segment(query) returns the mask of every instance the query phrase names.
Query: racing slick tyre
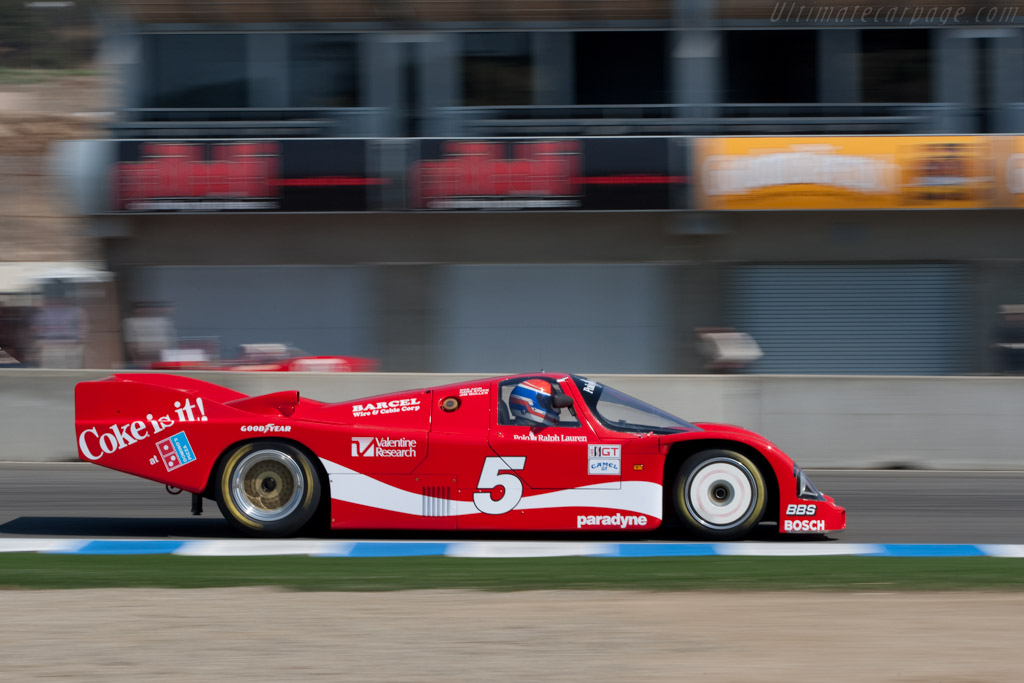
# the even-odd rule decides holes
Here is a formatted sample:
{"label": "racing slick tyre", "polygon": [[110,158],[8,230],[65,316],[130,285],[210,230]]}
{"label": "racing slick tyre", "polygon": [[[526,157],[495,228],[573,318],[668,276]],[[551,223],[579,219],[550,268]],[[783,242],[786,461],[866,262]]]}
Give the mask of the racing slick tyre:
{"label": "racing slick tyre", "polygon": [[294,534],[308,522],[318,507],[321,494],[321,483],[316,470],[308,456],[291,444],[277,441],[260,441],[242,445],[223,458],[218,471],[216,487],[216,498],[222,514],[233,526],[247,535],[261,537],[279,537]]}
{"label": "racing slick tyre", "polygon": [[733,451],[715,449],[698,452],[685,461],[677,474],[672,492],[676,512],[684,527],[699,537],[716,540],[734,540],[746,536],[760,521],[766,509],[767,491],[763,476],[755,464],[746,456]]}

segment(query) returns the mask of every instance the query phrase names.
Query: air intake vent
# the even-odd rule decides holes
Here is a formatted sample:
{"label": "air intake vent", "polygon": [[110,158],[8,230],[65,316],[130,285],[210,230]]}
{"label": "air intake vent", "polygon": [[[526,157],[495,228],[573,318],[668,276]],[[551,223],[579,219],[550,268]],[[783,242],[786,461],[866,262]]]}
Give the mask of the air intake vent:
{"label": "air intake vent", "polygon": [[423,499],[422,516],[427,517],[449,517],[452,513],[452,502],[450,498],[450,487],[434,486],[423,487]]}

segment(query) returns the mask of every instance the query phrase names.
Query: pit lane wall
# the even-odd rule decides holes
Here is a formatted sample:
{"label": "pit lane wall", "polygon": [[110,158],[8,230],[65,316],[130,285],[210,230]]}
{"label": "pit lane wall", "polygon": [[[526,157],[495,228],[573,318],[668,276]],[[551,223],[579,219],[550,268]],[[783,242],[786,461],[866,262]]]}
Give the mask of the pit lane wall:
{"label": "pit lane wall", "polygon": [[[741,425],[768,437],[807,468],[857,468],[909,467],[931,469],[987,469],[1024,470],[1024,377],[733,376],[595,375],[591,376],[692,421],[714,421]],[[111,371],[62,371],[17,369],[0,371],[0,462],[75,461],[73,389],[77,382],[107,377]],[[188,374],[253,395],[291,389],[318,400],[340,401],[410,388],[431,386],[476,378],[482,375],[381,373],[336,374],[207,372]]]}

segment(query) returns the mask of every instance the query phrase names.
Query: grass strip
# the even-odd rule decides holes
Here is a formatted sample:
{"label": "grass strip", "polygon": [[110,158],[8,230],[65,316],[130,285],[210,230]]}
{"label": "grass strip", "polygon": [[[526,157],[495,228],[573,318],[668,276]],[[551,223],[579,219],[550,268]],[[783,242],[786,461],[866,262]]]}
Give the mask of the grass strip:
{"label": "grass strip", "polygon": [[491,591],[558,589],[604,589],[662,591],[707,590],[824,590],[881,591],[902,590],[1024,590],[1024,564],[1020,560],[983,557],[959,558],[879,558],[857,557],[767,558],[741,557],[468,559],[439,557],[385,558],[238,557],[183,557],[166,555],[94,556],[16,553],[0,555],[0,589],[45,589],[143,587],[195,588],[243,586],[274,586],[292,590],[327,591],[382,591],[420,589],[473,589]]}

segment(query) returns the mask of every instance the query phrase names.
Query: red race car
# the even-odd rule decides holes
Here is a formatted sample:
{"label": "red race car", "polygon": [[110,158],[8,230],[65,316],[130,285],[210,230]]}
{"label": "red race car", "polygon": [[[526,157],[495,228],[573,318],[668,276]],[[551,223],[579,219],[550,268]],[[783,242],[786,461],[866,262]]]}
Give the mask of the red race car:
{"label": "red race car", "polygon": [[649,531],[664,525],[681,527],[685,535],[722,540],[745,538],[761,521],[775,522],[780,532],[821,534],[845,529],[845,510],[819,491],[791,459],[763,437],[735,426],[688,422],[605,385],[578,376],[540,373],[486,379],[330,404],[303,398],[294,390],[253,397],[196,379],[162,374],[122,374],[76,386],[76,433],[80,459],[192,492],[194,509],[205,498],[215,499],[225,517],[244,534],[266,537],[292,535],[315,521],[328,522],[331,529]]}
{"label": "red race car", "polygon": [[372,372],[378,369],[378,362],[372,359],[350,356],[315,356],[290,345],[274,344],[244,344],[240,346],[241,354],[239,358],[218,362],[209,361],[203,354],[191,349],[175,350],[164,354],[170,359],[153,362],[148,369],[167,371],[187,370],[301,372]]}

